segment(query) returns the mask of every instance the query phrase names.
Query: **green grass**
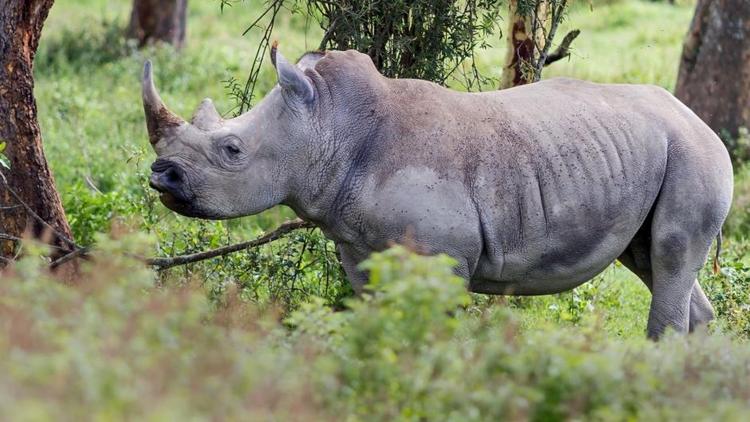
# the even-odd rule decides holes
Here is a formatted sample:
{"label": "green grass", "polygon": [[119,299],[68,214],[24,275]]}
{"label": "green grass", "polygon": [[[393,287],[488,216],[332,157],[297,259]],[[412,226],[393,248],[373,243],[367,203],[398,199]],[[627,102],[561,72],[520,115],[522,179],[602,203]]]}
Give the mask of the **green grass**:
{"label": "green grass", "polygon": [[[382,295],[365,301],[348,302],[350,291],[328,243],[318,232],[305,232],[256,250],[156,274],[123,257],[123,252],[165,256],[206,249],[255,236],[293,215],[289,209],[275,208],[257,216],[226,222],[206,222],[180,217],[165,209],[147,187],[148,167],[153,159],[145,131],[139,83],[142,64],[148,57],[154,61],[158,85],[167,104],[187,119],[203,97],[212,97],[221,112],[230,113],[234,105],[223,80],[246,78],[260,35],[239,36],[262,7],[260,0],[238,2],[221,14],[218,0],[190,2],[187,47],[179,53],[165,47],[136,50],[121,38],[131,1],[57,1],[46,24],[36,61],[36,92],[45,149],[77,240],[97,246],[100,259],[85,266],[80,288],[51,284],[32,251],[11,277],[0,282],[0,342],[0,386],[0,419],[48,420],[61,414],[94,419],[149,418],[290,419],[325,420],[351,414],[351,420],[434,419],[475,420],[492,418],[550,420],[565,418],[613,420],[630,419],[744,419],[750,394],[746,338],[750,338],[750,267],[747,208],[750,167],[739,169],[736,180],[736,202],[727,229],[721,276],[702,270],[700,280],[720,316],[710,335],[704,333],[655,345],[644,340],[650,294],[640,281],[623,267],[614,264],[588,284],[559,295],[502,298],[476,295],[466,302],[443,261],[422,261],[393,252],[376,259],[384,283]],[[694,4],[622,0],[576,4],[560,32],[581,28],[572,57],[545,69],[545,77],[562,75],[604,82],[647,83],[673,88],[682,41]],[[284,15],[274,34],[288,58],[315,47],[320,34],[312,22]],[[494,47],[477,54],[479,67],[487,75],[498,77],[505,56],[501,40],[490,40]],[[261,73],[259,96],[275,83],[268,63]]]}
{"label": "green grass", "polygon": [[[203,97],[213,97],[220,111],[227,113],[235,106],[223,81],[245,78],[259,40],[259,31],[250,31],[246,37],[239,36],[263,7],[260,1],[238,2],[221,13],[218,0],[190,3],[187,47],[179,53],[165,47],[137,51],[120,36],[128,18],[130,2],[87,1],[59,4],[53,7],[45,29],[36,66],[38,104],[46,151],[76,237],[85,244],[91,243],[96,232],[106,232],[115,217],[158,237],[156,254],[173,254],[199,250],[251,237],[293,215],[289,210],[279,206],[260,215],[223,223],[209,223],[178,217],[161,206],[146,184],[148,167],[154,157],[148,145],[139,94],[139,79],[144,59],[151,58],[155,62],[157,83],[166,102],[173,110],[187,118]],[[608,4],[593,3],[593,9],[577,4],[560,31],[578,27],[582,31],[570,60],[559,62],[545,70],[545,77],[563,75],[599,81],[651,83],[672,87],[675,76],[681,38],[690,19],[692,4],[683,4],[673,7],[661,2],[621,1]],[[285,296],[281,291],[301,279],[305,292],[319,292],[319,275],[334,279],[334,303],[347,292],[338,267],[330,263],[305,267],[316,259],[309,253],[297,267],[310,268],[301,272],[292,269],[304,241],[299,240],[265,248],[260,253],[215,260],[166,274],[181,279],[202,278],[213,293],[224,289],[228,280],[241,284],[249,296],[261,301]],[[648,294],[638,280],[621,267],[613,267],[599,278],[615,298],[585,314],[598,315],[613,332],[623,336],[640,336],[644,328]],[[286,56],[294,57],[316,46],[320,33],[315,24],[288,13],[281,16],[275,33]],[[557,296],[522,300],[524,319],[528,324],[554,323],[571,318],[562,311],[548,312],[556,306]],[[505,56],[501,40],[490,40],[493,47],[478,53],[478,63],[484,74],[498,76]],[[260,76],[259,97],[275,84],[273,69],[267,63]],[[294,306],[304,299],[304,293],[283,301]],[[268,276],[254,268],[272,266]],[[273,266],[280,254],[288,258]]]}
{"label": "green grass", "polygon": [[[82,243],[91,244],[97,232],[106,232],[116,218],[157,238],[154,254],[170,255],[200,250],[251,237],[293,215],[291,211],[280,206],[257,216],[221,223],[199,221],[180,217],[162,207],[145,183],[153,156],[148,145],[139,94],[139,79],[144,59],[151,58],[155,62],[157,83],[168,106],[187,119],[203,97],[213,97],[220,111],[229,114],[235,105],[224,82],[231,78],[244,80],[259,40],[259,30],[240,36],[263,5],[258,1],[239,2],[221,12],[218,1],[193,2],[189,7],[188,38],[185,50],[176,52],[166,46],[138,51],[122,38],[131,2],[84,1],[56,4],[48,18],[36,63],[36,91],[46,152],[76,236]],[[575,5],[560,30],[562,34],[573,28],[582,29],[571,58],[546,68],[545,77],[563,75],[605,82],[652,83],[671,88],[674,84],[682,39],[694,8],[690,1],[671,6],[665,3],[633,0]],[[200,279],[213,296],[233,282],[241,286],[247,297],[259,303],[271,301],[293,309],[311,293],[324,294],[331,303],[338,303],[349,291],[330,252],[333,248],[318,236],[310,243],[329,250],[325,263],[316,263],[316,255],[307,248],[305,235],[250,253],[219,259],[162,274],[162,279]],[[611,334],[628,338],[643,336],[649,297],[647,290],[629,271],[614,265],[590,284],[570,293],[548,297],[511,299],[526,326],[574,324],[586,319],[598,319]],[[292,58],[316,46],[320,33],[313,23],[287,13],[280,17],[275,33],[286,55]],[[504,44],[498,38],[477,55],[480,68],[486,75],[498,76],[505,56]],[[276,83],[270,64],[266,64],[260,76],[259,97]],[[731,221],[745,221],[739,209]],[[308,251],[301,261],[296,258],[303,249]],[[296,295],[287,289],[302,286]],[[321,289],[321,276],[327,281]]]}

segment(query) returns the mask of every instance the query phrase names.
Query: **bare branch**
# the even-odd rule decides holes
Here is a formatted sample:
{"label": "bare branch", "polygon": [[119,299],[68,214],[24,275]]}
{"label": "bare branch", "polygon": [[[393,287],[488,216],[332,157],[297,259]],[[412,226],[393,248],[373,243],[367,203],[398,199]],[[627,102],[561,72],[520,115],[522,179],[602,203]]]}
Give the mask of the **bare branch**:
{"label": "bare branch", "polygon": [[[272,231],[256,239],[198,253],[182,255],[173,257],[147,258],[137,257],[149,265],[156,267],[161,270],[181,265],[198,262],[209,259],[230,254],[236,252],[257,247],[274,241],[295,230],[316,227],[313,223],[307,222],[300,219],[296,219],[283,223]],[[55,260],[50,264],[50,268],[54,269],[74,259],[89,259],[91,251],[89,247],[76,247],[75,249]],[[24,239],[0,233],[0,239],[14,241],[21,243]],[[4,259],[6,261],[10,262],[10,260]]]}
{"label": "bare branch", "polygon": [[9,235],[4,233],[0,233],[0,240],[5,240],[19,242],[24,240],[18,237]]}
{"label": "bare branch", "polygon": [[573,41],[577,38],[580,33],[580,30],[576,29],[569,32],[563,39],[561,43],[556,50],[548,55],[543,66],[547,66],[566,57],[570,56],[570,47]]}
{"label": "bare branch", "polygon": [[78,248],[71,252],[57,259],[50,264],[50,268],[54,269],[65,263],[77,258],[87,259],[90,251],[88,247],[81,247],[83,248]]}
{"label": "bare branch", "polygon": [[538,82],[541,78],[542,70],[547,60],[552,41],[554,39],[558,26],[562,20],[565,9],[567,6],[567,0],[561,0],[557,7],[553,7],[552,10],[550,28],[545,40],[546,42],[540,54],[538,61],[535,63],[534,82]]}
{"label": "bare branch", "polygon": [[316,227],[312,223],[304,221],[300,219],[296,219],[284,223],[274,230],[261,237],[253,240],[232,245],[203,252],[173,257],[157,258],[145,259],[146,263],[161,270],[177,266],[201,261],[264,245],[278,239],[288,233],[300,229]]}

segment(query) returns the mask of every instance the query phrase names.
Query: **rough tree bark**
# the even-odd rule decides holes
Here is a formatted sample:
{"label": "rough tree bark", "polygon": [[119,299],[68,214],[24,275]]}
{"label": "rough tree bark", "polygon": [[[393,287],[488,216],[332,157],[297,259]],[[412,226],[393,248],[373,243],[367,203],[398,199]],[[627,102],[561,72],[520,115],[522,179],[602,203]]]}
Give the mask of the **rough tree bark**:
{"label": "rough tree bark", "polygon": [[509,26],[506,37],[507,43],[506,65],[503,70],[499,89],[503,89],[539,81],[544,67],[569,56],[571,44],[581,32],[577,29],[569,32],[555,50],[551,52],[551,48],[560,24],[564,18],[568,4],[568,0],[537,0],[533,2],[523,4],[524,10],[519,9],[519,0],[509,0]]}
{"label": "rough tree bark", "polygon": [[538,46],[543,46],[544,42],[544,38],[541,29],[534,31],[532,28],[532,18],[529,16],[523,16],[518,11],[518,0],[509,0],[508,3],[509,10],[508,29],[506,33],[507,47],[506,64],[503,70],[501,78],[500,88],[503,89],[525,84],[532,82],[533,78],[530,75],[530,67],[534,61],[536,52],[535,39]]}
{"label": "rough tree bark", "polygon": [[699,0],[689,31],[684,42],[675,94],[711,127],[720,134],[725,131],[733,136],[737,136],[739,127],[750,127],[750,0]]}
{"label": "rough tree bark", "polygon": [[[73,249],[71,232],[42,149],[42,140],[37,118],[37,110],[34,97],[33,62],[43,25],[54,0],[0,0],[0,142],[6,143],[4,154],[10,163],[10,170],[0,166],[1,175],[0,180],[0,233],[6,235],[0,241],[0,256],[6,258],[14,253],[15,243],[9,237],[22,237],[27,230],[36,237],[50,236],[47,240],[64,252]],[[0,259],[1,267],[5,259]]]}
{"label": "rough tree bark", "polygon": [[169,43],[177,48],[181,48],[185,41],[187,0],[134,0],[130,23],[128,29],[128,37],[138,40],[139,48],[157,41]]}

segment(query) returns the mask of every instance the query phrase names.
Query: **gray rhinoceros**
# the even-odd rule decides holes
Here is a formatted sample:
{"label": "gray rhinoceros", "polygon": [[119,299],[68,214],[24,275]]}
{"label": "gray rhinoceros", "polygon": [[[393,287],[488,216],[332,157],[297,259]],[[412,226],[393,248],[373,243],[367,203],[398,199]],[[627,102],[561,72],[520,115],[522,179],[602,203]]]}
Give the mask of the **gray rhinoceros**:
{"label": "gray rhinoceros", "polygon": [[713,309],[695,278],[730,208],[734,176],[727,150],[713,131],[667,91],[655,86],[598,84],[568,79],[554,79],[501,91],[482,93],[455,92],[428,81],[385,78],[377,70],[368,56],[351,50],[306,53],[295,66],[273,48],[272,57],[279,83],[255,108],[236,118],[224,120],[207,98],[189,123],[167,110],[154,87],[150,63],[146,63],[142,88],[149,137],[158,156],[152,167],[151,184],[167,207],[189,217],[224,219],[255,214],[281,203],[291,207],[299,216],[318,225],[337,245],[345,270],[355,290],[360,291],[368,278],[356,266],[372,252],[406,240],[424,253],[445,253],[458,260],[457,273],[467,280],[470,291],[491,294],[538,295],[566,291],[590,279],[617,259],[639,276],[652,292],[648,336],[658,337],[668,325],[683,333],[713,318]]}

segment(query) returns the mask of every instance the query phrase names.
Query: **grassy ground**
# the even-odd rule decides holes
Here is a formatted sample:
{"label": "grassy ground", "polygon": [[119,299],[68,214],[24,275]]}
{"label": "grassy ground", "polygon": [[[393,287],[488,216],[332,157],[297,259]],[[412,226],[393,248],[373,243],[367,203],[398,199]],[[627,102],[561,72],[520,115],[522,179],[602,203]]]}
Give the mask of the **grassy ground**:
{"label": "grassy ground", "polygon": [[[51,11],[37,62],[37,94],[46,150],[77,237],[85,242],[92,242],[94,232],[106,231],[113,216],[123,217],[159,237],[158,253],[168,254],[214,246],[239,238],[246,238],[292,215],[288,210],[277,208],[258,216],[227,223],[205,223],[177,217],[160,205],[144,184],[152,156],[147,144],[139,96],[139,74],[145,57],[155,60],[158,83],[166,102],[178,113],[188,117],[203,97],[214,97],[220,111],[229,111],[234,105],[223,82],[231,78],[244,79],[258,41],[258,30],[243,38],[239,36],[260,9],[259,1],[238,3],[221,13],[217,2],[194,2],[189,9],[187,49],[178,54],[166,48],[135,51],[121,40],[120,30],[126,23],[130,1],[110,2],[90,0],[57,4]],[[576,6],[561,29],[579,28],[582,32],[572,57],[547,69],[546,77],[562,75],[607,82],[656,83],[670,88],[674,82],[681,39],[691,15],[692,4],[673,6],[658,2],[624,1],[607,4],[593,3],[593,7]],[[612,267],[599,277],[618,306],[597,308],[610,332],[625,336],[642,335],[649,294],[640,282],[622,267]],[[315,46],[319,32],[313,24],[286,14],[275,31],[285,53],[292,58]],[[557,298],[525,299],[524,319],[530,324],[579,318],[547,312]],[[479,55],[479,66],[486,75],[499,76],[505,53],[499,39]],[[193,272],[219,273],[210,278],[222,286],[225,278],[236,279],[237,265],[223,261],[220,268],[196,267]],[[268,64],[261,75],[260,94],[272,87],[275,77]],[[309,279],[311,284],[318,283],[314,273]],[[258,294],[253,286],[254,296],[265,297],[270,294]]]}
{"label": "grassy ground", "polygon": [[[153,58],[162,95],[173,110],[188,118],[203,97],[211,96],[224,113],[235,107],[223,81],[246,78],[259,35],[239,36],[261,8],[260,0],[240,2],[220,13],[218,0],[190,2],[187,47],[179,54],[165,47],[138,51],[121,39],[131,1],[57,1],[47,21],[36,65],[36,90],[45,149],[76,236],[83,244],[97,241],[103,258],[86,272],[91,289],[47,288],[37,262],[25,261],[14,276],[28,283],[0,284],[0,321],[15,321],[0,325],[0,368],[11,377],[0,377],[0,409],[18,409],[6,415],[48,420],[61,405],[69,414],[104,419],[149,415],[156,419],[203,415],[285,419],[283,411],[320,420],[348,413],[354,419],[442,419],[469,420],[501,414],[508,419],[554,420],[562,417],[680,419],[681,411],[694,411],[695,418],[723,416],[740,420],[750,398],[746,341],[750,331],[750,264],[746,205],[750,199],[750,167],[738,172],[736,199],[720,277],[703,270],[700,279],[720,315],[715,335],[671,340],[656,346],[643,341],[650,295],[641,282],[621,266],[614,264],[592,282],[564,294],[529,298],[492,298],[477,296],[467,303],[455,298],[458,292],[426,282],[434,279],[451,286],[446,263],[420,263],[397,255],[377,262],[394,272],[382,276],[403,290],[338,314],[310,298],[320,295],[325,303],[341,307],[350,293],[327,241],[316,232],[302,234],[262,249],[156,275],[116,253],[136,249],[147,255],[174,254],[210,248],[254,236],[293,215],[288,209],[276,208],[257,216],[223,223],[209,223],[178,217],[162,207],[145,184],[153,154],[148,146],[140,100],[139,77],[144,59]],[[547,68],[545,77],[562,75],[605,82],[651,83],[673,88],[682,38],[692,15],[693,1],[667,3],[634,0],[575,5],[562,30],[581,28],[572,58]],[[288,58],[315,47],[321,32],[302,18],[284,16],[275,31]],[[478,57],[481,71],[497,77],[505,54],[498,39]],[[261,74],[260,95],[273,86],[274,76],[268,63]],[[432,310],[433,306],[464,309],[454,316]],[[290,318],[282,323],[271,308]]]}

